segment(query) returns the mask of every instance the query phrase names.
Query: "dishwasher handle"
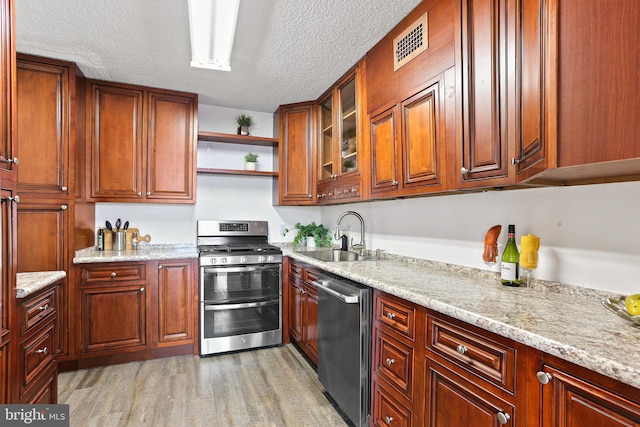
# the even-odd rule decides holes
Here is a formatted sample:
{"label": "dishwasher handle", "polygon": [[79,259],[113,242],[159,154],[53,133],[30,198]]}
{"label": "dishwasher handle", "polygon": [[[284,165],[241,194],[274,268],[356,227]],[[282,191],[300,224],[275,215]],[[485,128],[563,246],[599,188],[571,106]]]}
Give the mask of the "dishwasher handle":
{"label": "dishwasher handle", "polygon": [[360,301],[358,295],[346,295],[333,289],[319,281],[314,281],[310,283],[312,283],[318,290],[322,290],[335,297],[343,301],[348,304],[356,304]]}

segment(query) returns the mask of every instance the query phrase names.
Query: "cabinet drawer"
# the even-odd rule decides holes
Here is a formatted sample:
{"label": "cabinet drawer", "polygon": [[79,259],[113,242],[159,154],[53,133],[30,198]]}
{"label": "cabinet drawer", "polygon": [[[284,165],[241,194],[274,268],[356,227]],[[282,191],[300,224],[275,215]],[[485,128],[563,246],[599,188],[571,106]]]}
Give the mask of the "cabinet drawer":
{"label": "cabinet drawer", "polygon": [[145,280],[146,273],[145,264],[126,264],[122,265],[109,263],[108,265],[96,267],[85,267],[81,268],[81,280],[82,284],[89,284],[103,282],[120,282],[141,280]]}
{"label": "cabinet drawer", "polygon": [[414,350],[413,348],[395,339],[390,335],[378,328],[374,328],[374,334],[373,338],[374,350],[372,367],[374,374],[386,381],[411,401],[413,401],[413,381],[415,369]]}
{"label": "cabinet drawer", "polygon": [[306,283],[310,283],[318,280],[318,271],[305,269],[304,280]]}
{"label": "cabinet drawer", "polygon": [[54,355],[56,346],[54,322],[51,322],[42,330],[25,340],[21,345],[20,353],[21,373],[21,391],[25,390],[35,381],[39,378],[41,374],[49,368],[49,365],[55,361]]}
{"label": "cabinet drawer", "polygon": [[464,326],[442,319],[429,316],[427,320],[427,348],[437,354],[481,378],[499,386],[510,392],[514,392],[515,372],[515,351],[513,346],[509,345],[508,340],[477,328],[472,331],[468,326]]}
{"label": "cabinet drawer", "polygon": [[373,387],[372,400],[373,398],[371,424],[377,427],[385,427],[389,426],[400,427],[410,427],[414,425],[413,420],[413,412],[395,399],[374,381]]}
{"label": "cabinet drawer", "polygon": [[413,340],[415,339],[416,317],[416,308],[405,301],[386,294],[376,292],[374,296],[374,320],[408,337]]}
{"label": "cabinet drawer", "polygon": [[39,295],[28,299],[20,304],[20,316],[21,334],[23,335],[31,329],[37,326],[39,322],[43,321],[55,313],[57,309],[57,303],[55,289],[55,287]]}

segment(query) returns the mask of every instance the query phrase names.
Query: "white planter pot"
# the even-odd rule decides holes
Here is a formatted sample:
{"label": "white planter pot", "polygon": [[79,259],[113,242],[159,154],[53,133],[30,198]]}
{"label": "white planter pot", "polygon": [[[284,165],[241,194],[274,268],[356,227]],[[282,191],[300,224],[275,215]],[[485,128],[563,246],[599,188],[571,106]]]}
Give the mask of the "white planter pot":
{"label": "white planter pot", "polygon": [[316,243],[314,237],[310,236],[306,238],[306,244],[307,248],[316,248]]}
{"label": "white planter pot", "polygon": [[256,162],[246,162],[245,165],[245,170],[255,171],[256,169]]}

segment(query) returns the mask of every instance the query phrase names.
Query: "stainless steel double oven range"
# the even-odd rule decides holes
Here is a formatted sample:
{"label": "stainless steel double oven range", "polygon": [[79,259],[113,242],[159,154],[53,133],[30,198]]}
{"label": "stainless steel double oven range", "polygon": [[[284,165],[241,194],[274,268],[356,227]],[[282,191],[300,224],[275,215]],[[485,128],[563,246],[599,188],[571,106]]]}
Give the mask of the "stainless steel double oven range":
{"label": "stainless steel double oven range", "polygon": [[268,223],[264,221],[230,221],[209,220],[197,222],[197,244],[199,252],[200,316],[200,356],[213,354],[282,344],[282,252],[279,248],[268,243]]}

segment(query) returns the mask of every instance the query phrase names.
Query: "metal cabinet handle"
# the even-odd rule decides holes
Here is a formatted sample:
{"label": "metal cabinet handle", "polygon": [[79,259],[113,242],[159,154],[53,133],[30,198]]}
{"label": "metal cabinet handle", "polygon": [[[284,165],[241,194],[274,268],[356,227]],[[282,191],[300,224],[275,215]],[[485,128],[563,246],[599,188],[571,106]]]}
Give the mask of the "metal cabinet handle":
{"label": "metal cabinet handle", "polygon": [[48,304],[44,304],[46,305],[39,307],[39,310],[42,311],[47,310],[49,308]]}
{"label": "metal cabinet handle", "polygon": [[394,364],[395,362],[395,360],[390,358],[387,358],[385,362],[388,365],[386,366],[390,366]]}
{"label": "metal cabinet handle", "polygon": [[464,175],[468,174],[470,171],[470,170],[464,167],[462,167],[460,171],[461,174]]}
{"label": "metal cabinet handle", "polygon": [[456,350],[459,354],[464,355],[468,350],[469,349],[465,346],[460,344],[456,347]]}
{"label": "metal cabinet handle", "polygon": [[396,185],[398,185],[398,181],[396,180],[392,180],[391,184],[395,186]]}
{"label": "metal cabinet handle", "polygon": [[43,349],[36,350],[36,353],[43,354],[45,354],[46,355],[48,351],[48,347],[44,347]]}
{"label": "metal cabinet handle", "polygon": [[139,192],[138,191],[137,196],[141,197],[139,196],[142,196],[142,194],[143,193]]}
{"label": "metal cabinet handle", "polygon": [[387,317],[392,320],[393,319],[394,319],[396,315],[394,313],[390,312],[389,311],[386,315],[386,317]]}
{"label": "metal cabinet handle", "polygon": [[310,194],[308,194],[308,198],[312,198],[312,195]]}
{"label": "metal cabinet handle", "polygon": [[384,417],[384,422],[388,425],[390,425],[393,420],[394,420],[393,417],[387,416]]}
{"label": "metal cabinet handle", "polygon": [[19,161],[17,157],[11,158],[13,159],[8,159],[1,157],[0,158],[0,162],[8,163],[9,164],[14,163],[12,164],[18,165],[19,163]]}
{"label": "metal cabinet handle", "polygon": [[140,292],[142,292],[146,290],[144,289],[146,288],[142,287],[140,288]]}
{"label": "metal cabinet handle", "polygon": [[17,195],[13,197],[3,197],[2,200],[4,200],[11,201],[16,203],[20,203],[20,199],[19,195]]}
{"label": "metal cabinet handle", "polygon": [[115,277],[118,275],[114,272],[112,272],[111,275],[111,277]]}
{"label": "metal cabinet handle", "polygon": [[62,186],[61,189],[61,191],[65,192],[69,189],[65,186]]}
{"label": "metal cabinet handle", "polygon": [[510,415],[506,413],[500,412],[498,413],[497,414],[497,418],[498,422],[502,425],[507,424],[507,421],[508,423],[510,419]]}
{"label": "metal cabinet handle", "polygon": [[521,159],[512,158],[511,161],[512,164],[514,165],[518,165],[521,161]]}
{"label": "metal cabinet handle", "polygon": [[149,190],[146,194],[147,196],[151,196],[151,192]]}
{"label": "metal cabinet handle", "polygon": [[543,371],[540,371],[536,373],[536,376],[539,382],[544,385],[549,383],[551,381],[552,377],[552,375],[548,373]]}
{"label": "metal cabinet handle", "polygon": [[66,205],[61,205],[61,210],[65,210],[68,209],[68,205],[64,204]]}
{"label": "metal cabinet handle", "polygon": [[159,265],[158,268],[159,269],[163,269],[164,266],[163,265]]}

